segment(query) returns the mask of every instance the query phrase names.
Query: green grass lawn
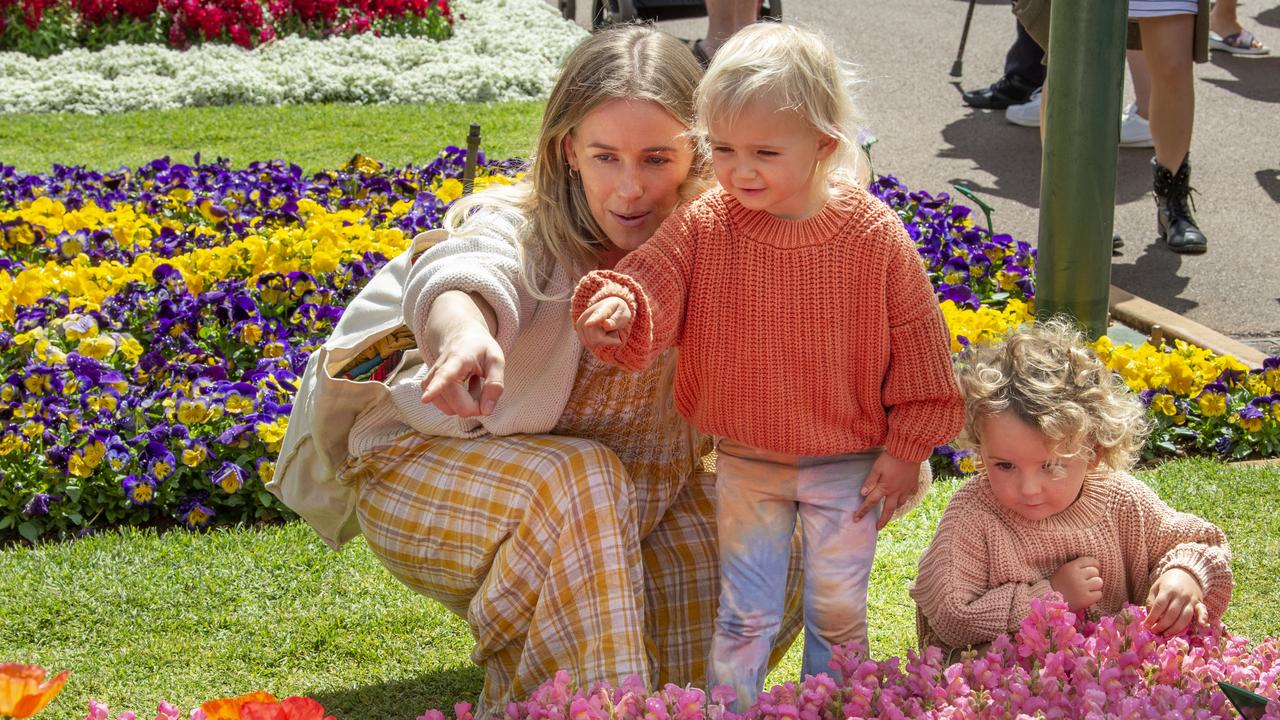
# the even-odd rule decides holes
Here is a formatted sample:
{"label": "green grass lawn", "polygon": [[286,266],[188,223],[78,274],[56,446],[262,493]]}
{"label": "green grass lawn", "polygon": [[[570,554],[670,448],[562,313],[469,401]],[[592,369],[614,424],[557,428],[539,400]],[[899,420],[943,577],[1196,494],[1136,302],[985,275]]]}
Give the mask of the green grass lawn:
{"label": "green grass lawn", "polygon": [[[90,697],[147,715],[162,698],[188,708],[204,699],[262,689],[279,695],[306,694],[316,698],[340,720],[413,719],[429,706],[448,709],[459,700],[473,700],[481,685],[482,674],[467,660],[472,643],[466,624],[400,585],[380,566],[359,538],[337,553],[329,552],[304,524],[193,533],[112,532],[75,542],[0,551],[0,658],[73,671],[68,687],[40,717],[52,720],[81,720]],[[1224,528],[1234,548],[1237,587],[1226,622],[1233,630],[1256,639],[1277,632],[1280,607],[1280,467],[1237,467],[1199,459],[1166,464],[1141,476],[1175,507],[1201,514]],[[955,484],[941,483],[921,507],[883,533],[873,574],[869,610],[873,651],[878,656],[900,654],[914,645],[913,609],[905,589]],[[769,680],[779,682],[799,673],[799,643]]]}
{"label": "green grass lawn", "polygon": [[[203,534],[117,531],[74,542],[0,551],[0,660],[31,662],[74,673],[65,691],[39,717],[54,720],[81,720],[92,697],[146,718],[162,698],[188,708],[203,700],[255,690],[314,696],[341,720],[413,719],[428,707],[446,708],[477,695],[483,676],[468,660],[472,642],[466,624],[394,581],[358,538],[337,554],[329,552],[305,525],[219,530]],[[229,157],[234,165],[279,157],[313,171],[338,166],[358,152],[392,165],[430,160],[445,144],[463,145],[470,121],[483,123],[485,153],[494,158],[528,156],[542,109],[539,103],[498,105],[342,106],[200,108],[95,117],[71,115],[4,116],[0,123],[0,162],[27,172],[47,172],[54,163],[104,169],[143,163],[164,155],[187,162],[198,149],[204,158]],[[1223,527],[1234,547],[1237,588],[1226,622],[1236,631],[1254,638],[1278,632],[1280,601],[1280,467],[1235,467],[1196,460],[1171,463],[1142,475],[1175,507],[1201,514]],[[872,580],[869,612],[873,653],[880,656],[901,654],[914,645],[914,615],[905,587],[955,485],[944,482],[911,514],[882,533]],[[799,644],[769,679],[776,683],[799,674]]]}
{"label": "green grass lawn", "polygon": [[481,123],[484,150],[490,158],[528,157],[542,113],[542,103],[528,102],[496,105],[468,104],[355,106],[347,105],[204,107],[98,116],[71,114],[0,115],[0,162],[29,173],[49,171],[54,163],[105,170],[124,165],[135,166],[166,155],[187,163],[198,150],[206,161],[222,156],[238,167],[255,160],[283,158],[311,172],[340,165],[358,152],[395,166],[430,161],[446,144],[464,146],[471,122]]}

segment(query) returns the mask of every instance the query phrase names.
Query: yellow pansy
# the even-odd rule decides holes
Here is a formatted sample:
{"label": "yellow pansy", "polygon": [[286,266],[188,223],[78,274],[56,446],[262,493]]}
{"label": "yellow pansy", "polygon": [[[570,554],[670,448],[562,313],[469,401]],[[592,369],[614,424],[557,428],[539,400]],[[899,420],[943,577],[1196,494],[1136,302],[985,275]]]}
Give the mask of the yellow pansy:
{"label": "yellow pansy", "polygon": [[462,196],[463,192],[463,185],[459,180],[452,178],[448,178],[443,180],[440,184],[433,192],[441,202],[447,204],[452,202]]}
{"label": "yellow pansy", "polygon": [[270,446],[280,442],[283,438],[288,425],[288,416],[282,416],[269,423],[257,423],[255,429],[258,436],[262,441]]}
{"label": "yellow pansy", "polygon": [[116,351],[116,342],[109,336],[98,336],[82,340],[77,347],[77,352],[98,360],[104,360]]}

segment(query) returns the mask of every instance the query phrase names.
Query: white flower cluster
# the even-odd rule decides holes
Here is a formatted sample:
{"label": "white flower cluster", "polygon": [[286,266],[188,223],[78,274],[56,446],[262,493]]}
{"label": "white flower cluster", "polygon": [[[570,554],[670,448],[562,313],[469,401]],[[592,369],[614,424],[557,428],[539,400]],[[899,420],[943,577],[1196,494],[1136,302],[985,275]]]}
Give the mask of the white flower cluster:
{"label": "white flower cluster", "polygon": [[542,98],[550,90],[564,56],[586,36],[586,31],[563,19],[546,0],[455,0],[453,11],[466,17],[456,23],[454,36],[446,41],[366,35],[320,40],[286,37],[249,51],[232,45],[203,45],[181,53],[164,47],[121,44],[96,52],[73,50],[40,60],[18,53],[0,52],[0,113],[73,112],[92,114],[206,105],[346,102],[359,104],[473,101],[505,101]]}

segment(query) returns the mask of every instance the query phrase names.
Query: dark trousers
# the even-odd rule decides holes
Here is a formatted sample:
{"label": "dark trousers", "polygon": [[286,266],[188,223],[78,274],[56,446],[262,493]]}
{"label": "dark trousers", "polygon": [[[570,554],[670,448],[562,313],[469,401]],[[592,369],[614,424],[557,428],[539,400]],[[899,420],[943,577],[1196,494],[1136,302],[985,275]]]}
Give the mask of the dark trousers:
{"label": "dark trousers", "polygon": [[1004,71],[1006,76],[1011,75],[1016,75],[1026,81],[1038,86],[1044,83],[1046,72],[1046,67],[1043,62],[1044,56],[1044,51],[1031,37],[1020,23],[1016,23],[1017,36],[1015,41],[1006,54]]}

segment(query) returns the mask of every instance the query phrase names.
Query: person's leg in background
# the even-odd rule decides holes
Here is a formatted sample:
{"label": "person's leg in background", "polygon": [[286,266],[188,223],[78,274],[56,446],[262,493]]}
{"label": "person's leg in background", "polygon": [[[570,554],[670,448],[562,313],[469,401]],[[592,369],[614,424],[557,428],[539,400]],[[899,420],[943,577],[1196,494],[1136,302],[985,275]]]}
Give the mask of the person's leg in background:
{"label": "person's leg in background", "polygon": [[1126,57],[1135,95],[1135,101],[1124,110],[1121,120],[1120,133],[1120,146],[1149,148],[1154,146],[1149,124],[1150,108],[1151,79],[1144,53],[1139,50],[1127,50]]}
{"label": "person's leg in background", "polygon": [[695,41],[693,50],[700,60],[708,61],[728,38],[739,30],[757,19],[758,0],[705,0],[708,19],[707,33],[705,38]]}
{"label": "person's leg in background", "polygon": [[1241,25],[1238,16],[1238,0],[1216,0],[1210,14],[1210,46],[1214,49],[1234,54],[1261,55],[1270,54],[1270,49]]}
{"label": "person's leg in background", "polygon": [[1146,63],[1151,77],[1149,122],[1155,149],[1153,168],[1159,232],[1172,251],[1183,253],[1203,253],[1207,246],[1206,238],[1196,225],[1189,204],[1189,186],[1190,168],[1188,157],[1194,118],[1194,90],[1192,54],[1195,14],[1138,18]]}
{"label": "person's leg in background", "polygon": [[967,105],[981,109],[1003,109],[1026,102],[1031,99],[1032,93],[1043,84],[1045,78],[1044,51],[1026,32],[1020,23],[1016,23],[1017,37],[1006,54],[1004,75],[989,87],[963,93],[962,98]]}
{"label": "person's leg in background", "polygon": [[[1150,114],[1150,77],[1142,51],[1127,51],[1127,59],[1136,97],[1135,102],[1126,108],[1121,118],[1120,135],[1120,147],[1154,147],[1148,122]],[[1013,124],[1028,127],[1041,127],[1043,119],[1043,101],[1044,85],[1041,89],[1033,95],[1031,100],[1024,104],[1010,106],[1006,111],[1006,119]]]}

